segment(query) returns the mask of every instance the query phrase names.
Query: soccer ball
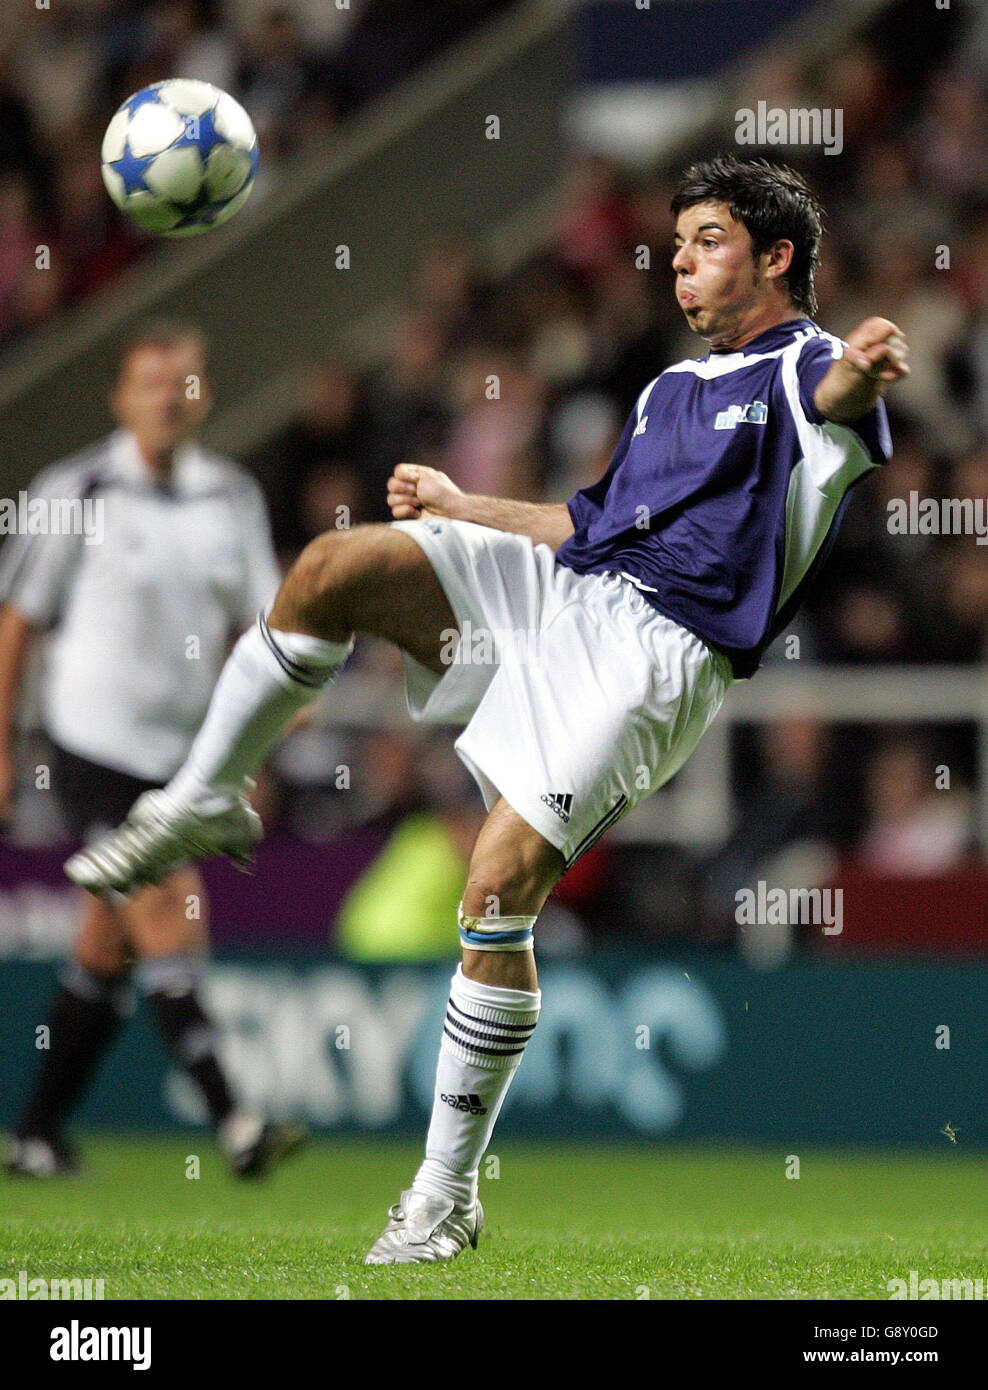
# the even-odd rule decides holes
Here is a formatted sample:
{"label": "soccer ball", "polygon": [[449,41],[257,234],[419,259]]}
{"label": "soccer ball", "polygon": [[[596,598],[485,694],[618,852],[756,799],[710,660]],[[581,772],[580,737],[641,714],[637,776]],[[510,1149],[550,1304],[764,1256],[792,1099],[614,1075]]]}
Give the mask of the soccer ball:
{"label": "soccer ball", "polygon": [[229,220],[246,203],[258,168],[258,142],[250,117],[232,97],[210,84],[198,80],[172,79],[139,90],[122,104],[109,123],[101,148],[103,180],[114,203],[146,231],[168,236],[198,235]]}

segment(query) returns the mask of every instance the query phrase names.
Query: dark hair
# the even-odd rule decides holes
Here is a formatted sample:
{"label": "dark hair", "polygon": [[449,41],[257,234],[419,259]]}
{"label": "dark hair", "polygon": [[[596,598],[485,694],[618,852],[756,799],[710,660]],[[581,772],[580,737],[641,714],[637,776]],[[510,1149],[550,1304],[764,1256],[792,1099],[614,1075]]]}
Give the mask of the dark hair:
{"label": "dark hair", "polygon": [[189,342],[195,344],[202,354],[204,361],[207,355],[208,343],[204,331],[193,321],[163,317],[142,321],[130,330],[119,345],[115,366],[115,378],[119,379],[131,356],[138,350],[145,347],[172,349]]}
{"label": "dark hair", "polygon": [[803,177],[790,167],[758,159],[743,161],[730,153],[692,164],[682,175],[670,205],[674,217],[687,208],[706,202],[726,203],[733,218],[743,224],[749,233],[756,258],[780,239],[790,240],[794,248],[792,262],[786,277],[790,298],[795,306],[811,316],[818,310],[813,278],[819,265],[819,250],[823,232],[823,209]]}

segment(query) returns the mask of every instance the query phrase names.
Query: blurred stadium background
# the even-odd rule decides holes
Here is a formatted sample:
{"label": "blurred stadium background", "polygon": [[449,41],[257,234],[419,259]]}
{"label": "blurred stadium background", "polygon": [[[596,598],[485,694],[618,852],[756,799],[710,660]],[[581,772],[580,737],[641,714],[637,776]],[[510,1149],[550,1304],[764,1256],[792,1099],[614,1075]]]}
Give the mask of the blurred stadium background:
{"label": "blurred stadium background", "polygon": [[[988,1144],[984,1007],[988,946],[988,548],[971,535],[890,535],[890,498],[988,497],[988,15],[982,5],[954,0],[948,11],[900,0],[650,0],[652,5],[486,0],[100,0],[7,0],[0,38],[0,494],[14,498],[40,468],[110,428],[105,400],[114,346],[134,320],[163,312],[196,318],[209,332],[217,403],[204,440],[248,464],[264,487],[283,564],[327,526],[386,518],[383,481],[399,459],[439,465],[469,491],[560,501],[600,474],[640,388],[670,362],[703,349],[685,330],[669,289],[670,183],[686,160],[734,144],[735,110],[758,104],[842,109],[844,149],[770,148],[810,176],[830,213],[818,320],[840,334],[871,312],[894,318],[911,338],[913,373],[891,403],[895,462],[857,490],[825,580],[754,681],[738,685],[687,769],[570,871],[539,922],[544,1018],[505,1109],[505,1133],[944,1145]],[[232,1073],[249,1099],[334,1131],[423,1132],[464,866],[483,809],[445,734],[416,732],[405,714],[396,653],[365,640],[310,727],[287,738],[259,787],[269,833],[254,880],[210,865],[216,959],[210,991]],[[109,113],[136,87],[170,74],[207,79],[234,93],[257,122],[263,154],[258,188],[235,223],[198,243],[157,243],[124,224],[102,189],[97,148]],[[0,1125],[11,1123],[34,1061],[33,1033],[74,930],[76,902],[59,869],[68,847],[50,792],[35,790],[32,772],[47,757],[30,698],[23,709],[18,803],[0,843]],[[85,1126],[176,1127],[202,1120],[139,1013],[140,1050],[119,1046],[81,1115]],[[843,930],[738,925],[735,894],[756,884],[843,889]],[[502,381],[499,401],[484,394],[491,372]]]}

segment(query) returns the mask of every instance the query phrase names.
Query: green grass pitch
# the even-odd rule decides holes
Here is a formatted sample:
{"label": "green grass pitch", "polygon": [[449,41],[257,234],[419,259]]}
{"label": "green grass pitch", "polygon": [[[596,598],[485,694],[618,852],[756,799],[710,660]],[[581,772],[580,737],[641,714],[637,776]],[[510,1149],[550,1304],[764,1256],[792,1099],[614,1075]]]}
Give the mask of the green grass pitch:
{"label": "green grass pitch", "polygon": [[[0,1277],[103,1278],[107,1299],[636,1299],[886,1299],[889,1278],[982,1276],[983,1159],[952,1145],[928,1155],[801,1151],[799,1179],[786,1179],[786,1153],[733,1147],[496,1145],[501,1175],[480,1180],[489,1222],[479,1247],[446,1266],[366,1269],[360,1261],[419,1160],[419,1146],[389,1142],[318,1140],[260,1185],[237,1183],[228,1175],[210,1141],[200,1137],[140,1139],[102,1136],[83,1144],[90,1170],[86,1178],[55,1184],[0,1178]],[[202,1159],[199,1179],[186,1178],[186,1159],[194,1153]]]}

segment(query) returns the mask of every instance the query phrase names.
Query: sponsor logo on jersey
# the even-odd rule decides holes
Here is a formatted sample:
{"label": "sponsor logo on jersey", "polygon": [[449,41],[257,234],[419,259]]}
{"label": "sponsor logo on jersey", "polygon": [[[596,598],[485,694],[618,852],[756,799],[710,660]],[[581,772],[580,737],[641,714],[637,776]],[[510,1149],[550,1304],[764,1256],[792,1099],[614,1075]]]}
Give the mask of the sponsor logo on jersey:
{"label": "sponsor logo on jersey", "polygon": [[648,420],[648,415],[643,415],[637,424],[632,436],[632,438],[636,437],[645,433]]}
{"label": "sponsor logo on jersey", "polygon": [[715,430],[733,430],[741,423],[765,424],[768,412],[766,403],[758,401],[743,405],[732,405],[717,414],[715,425]]}

